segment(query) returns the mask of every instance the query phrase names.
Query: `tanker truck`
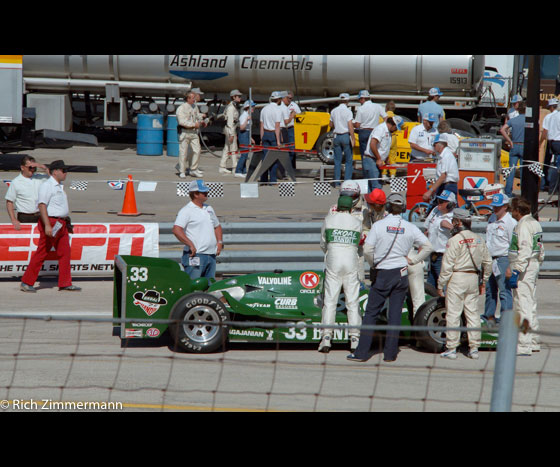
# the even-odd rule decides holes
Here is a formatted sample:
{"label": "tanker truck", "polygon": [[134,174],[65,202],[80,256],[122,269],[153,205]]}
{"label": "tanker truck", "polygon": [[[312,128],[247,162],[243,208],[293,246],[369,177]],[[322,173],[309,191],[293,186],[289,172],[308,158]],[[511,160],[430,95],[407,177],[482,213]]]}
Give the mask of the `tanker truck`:
{"label": "tanker truck", "polygon": [[[304,149],[316,149],[329,163],[328,112],[337,102],[337,96],[342,92],[348,92],[356,105],[358,90],[368,89],[374,101],[382,104],[391,100],[396,103],[399,115],[414,123],[417,119],[417,106],[427,98],[429,88],[439,87],[444,95],[439,99],[453,128],[478,134],[498,131],[501,121],[494,102],[480,99],[486,94],[485,70],[486,56],[482,55],[93,55],[23,55],[23,93],[27,107],[36,108],[36,128],[50,128],[64,131],[77,130],[86,132],[101,129],[134,130],[137,113],[172,113],[183,101],[184,92],[195,87],[201,88],[205,94],[201,104],[208,113],[218,116],[228,98],[230,90],[238,89],[258,103],[265,104],[272,91],[290,89],[305,113],[297,120],[296,140],[305,145]],[[220,120],[215,120],[215,124],[206,131],[216,131]],[[53,99],[57,104],[57,112],[51,111]]]}

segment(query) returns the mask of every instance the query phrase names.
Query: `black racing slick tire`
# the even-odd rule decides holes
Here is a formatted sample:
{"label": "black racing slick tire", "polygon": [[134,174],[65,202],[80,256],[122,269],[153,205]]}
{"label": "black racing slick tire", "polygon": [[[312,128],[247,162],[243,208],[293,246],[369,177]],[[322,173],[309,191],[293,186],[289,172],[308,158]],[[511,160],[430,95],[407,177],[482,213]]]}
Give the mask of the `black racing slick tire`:
{"label": "black racing slick tire", "polygon": [[169,329],[174,349],[192,353],[210,353],[219,350],[224,350],[227,342],[228,332],[227,326],[221,323],[230,319],[229,314],[223,303],[212,295],[204,293],[193,293],[183,297],[177,301],[170,314],[171,323]]}
{"label": "black racing slick tire", "polygon": [[425,349],[434,353],[442,352],[445,346],[446,338],[444,329],[438,331],[437,327],[445,327],[446,323],[445,316],[446,316],[445,297],[434,297],[423,304],[418,310],[414,318],[414,326],[430,327],[436,329],[422,330],[415,331],[415,336],[419,344]]}

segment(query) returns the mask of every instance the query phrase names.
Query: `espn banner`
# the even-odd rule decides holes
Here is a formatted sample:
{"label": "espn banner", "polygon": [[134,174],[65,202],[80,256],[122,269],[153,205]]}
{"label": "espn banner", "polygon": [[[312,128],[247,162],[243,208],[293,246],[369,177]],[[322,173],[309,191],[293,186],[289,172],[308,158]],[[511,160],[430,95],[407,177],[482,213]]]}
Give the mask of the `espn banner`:
{"label": "espn banner", "polygon": [[[133,223],[129,224],[99,223],[73,223],[74,233],[70,234],[71,256],[71,268],[73,276],[112,275],[114,268],[114,258],[116,254],[142,256],[159,257],[159,227],[157,223]],[[19,231],[15,230],[11,224],[0,224],[0,277],[7,276],[22,276],[28,265],[32,254],[37,248],[39,237],[38,224],[22,224]],[[56,274],[58,270],[58,263],[55,251],[51,251],[44,262],[40,275]]]}

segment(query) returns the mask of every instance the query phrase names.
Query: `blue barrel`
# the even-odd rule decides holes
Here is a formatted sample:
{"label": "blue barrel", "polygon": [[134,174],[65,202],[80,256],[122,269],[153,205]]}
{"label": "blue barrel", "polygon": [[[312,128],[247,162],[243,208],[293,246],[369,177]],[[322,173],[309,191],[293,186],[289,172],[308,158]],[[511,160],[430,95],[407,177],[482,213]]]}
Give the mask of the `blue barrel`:
{"label": "blue barrel", "polygon": [[155,114],[139,114],[137,117],[137,154],[139,155],[158,156],[163,154],[163,142],[164,138],[163,125],[163,115]]}
{"label": "blue barrel", "polygon": [[179,156],[179,143],[177,127],[177,117],[174,115],[169,115],[167,118],[167,125],[166,140],[167,154],[168,156],[177,157]]}

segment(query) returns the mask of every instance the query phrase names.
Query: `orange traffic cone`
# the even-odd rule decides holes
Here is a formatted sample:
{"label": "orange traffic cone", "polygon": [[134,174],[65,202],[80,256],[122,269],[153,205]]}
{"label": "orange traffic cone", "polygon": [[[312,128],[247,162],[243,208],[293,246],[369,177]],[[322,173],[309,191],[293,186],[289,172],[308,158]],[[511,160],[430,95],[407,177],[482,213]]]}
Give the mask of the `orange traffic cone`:
{"label": "orange traffic cone", "polygon": [[134,189],[134,184],[131,175],[128,175],[128,180],[126,188],[122,211],[117,214],[123,216],[138,216],[142,214],[137,210]]}

